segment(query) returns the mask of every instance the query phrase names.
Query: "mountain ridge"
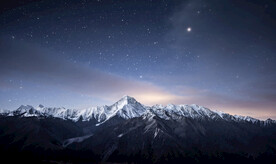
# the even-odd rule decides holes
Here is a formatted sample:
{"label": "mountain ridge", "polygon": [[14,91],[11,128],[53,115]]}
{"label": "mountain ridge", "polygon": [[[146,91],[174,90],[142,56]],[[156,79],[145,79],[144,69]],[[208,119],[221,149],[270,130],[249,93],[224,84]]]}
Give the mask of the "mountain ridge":
{"label": "mountain ridge", "polygon": [[242,122],[257,123],[263,125],[276,124],[276,121],[269,118],[266,120],[261,120],[248,116],[233,115],[219,111],[211,110],[205,107],[194,104],[189,105],[185,105],[181,104],[179,105],[169,104],[165,106],[158,104],[151,106],[145,106],[138,102],[135,98],[129,96],[125,96],[113,104],[109,106],[106,105],[102,106],[97,106],[84,109],[67,109],[63,107],[59,108],[53,107],[54,108],[45,107],[41,104],[36,108],[30,105],[22,105],[17,109],[13,111],[0,110],[0,114],[10,116],[15,116],[19,115],[23,117],[54,117],[64,119],[68,119],[74,121],[78,121],[81,117],[82,121],[88,121],[95,118],[98,122],[97,126],[102,124],[114,116],[118,116],[124,119],[129,119],[137,117],[140,117],[145,114],[149,111],[163,119],[179,119],[183,117],[186,117],[194,119],[207,119],[216,120],[220,119],[228,121]]}

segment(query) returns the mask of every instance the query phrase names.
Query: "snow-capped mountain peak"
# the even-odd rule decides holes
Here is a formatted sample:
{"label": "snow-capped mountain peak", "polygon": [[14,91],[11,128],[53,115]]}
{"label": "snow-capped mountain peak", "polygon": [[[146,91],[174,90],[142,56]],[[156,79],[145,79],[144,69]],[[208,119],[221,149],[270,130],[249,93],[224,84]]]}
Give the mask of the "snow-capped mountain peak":
{"label": "snow-capped mountain peak", "polygon": [[132,97],[128,96],[125,96],[117,102],[111,106],[111,108],[115,108],[116,111],[119,111],[116,114],[121,117],[127,119],[135,117],[138,117],[142,115],[146,111],[146,107],[141,104],[138,102]]}
{"label": "snow-capped mountain peak", "polygon": [[44,107],[41,103],[40,105],[39,103],[38,108],[44,108]]}
{"label": "snow-capped mountain peak", "polygon": [[214,111],[204,107],[195,104],[189,105],[180,105],[168,104],[167,106],[159,105],[155,105],[151,107],[145,106],[137,101],[132,97],[128,96],[125,96],[112,105],[108,106],[107,105],[103,106],[93,107],[85,109],[77,109],[55,108],[51,108],[45,107],[40,104],[36,109],[32,106],[28,105],[22,105],[14,111],[4,112],[0,112],[3,115],[13,116],[18,115],[25,117],[35,117],[33,116],[42,117],[54,117],[63,119],[67,119],[77,121],[80,119],[83,121],[88,121],[92,119],[96,119],[99,125],[116,116],[125,119],[129,119],[137,117],[145,116],[150,114],[151,117],[156,116],[162,119],[166,119],[167,120],[171,119],[176,120],[184,118],[200,119],[215,120],[220,120],[240,122],[259,123],[263,125],[268,125],[276,123],[276,121],[270,119],[263,121],[247,116],[232,115],[219,111]]}
{"label": "snow-capped mountain peak", "polygon": [[273,119],[269,118],[268,119],[264,121],[264,123],[265,125],[276,124],[276,120],[271,120]]}
{"label": "snow-capped mountain peak", "polygon": [[30,105],[22,105],[17,109],[18,111],[25,110],[31,110],[29,109],[34,108]]}
{"label": "snow-capped mountain peak", "polygon": [[116,103],[121,105],[134,104],[138,102],[134,99],[134,98],[127,95],[125,96],[123,96],[120,100],[115,103],[116,105]]}

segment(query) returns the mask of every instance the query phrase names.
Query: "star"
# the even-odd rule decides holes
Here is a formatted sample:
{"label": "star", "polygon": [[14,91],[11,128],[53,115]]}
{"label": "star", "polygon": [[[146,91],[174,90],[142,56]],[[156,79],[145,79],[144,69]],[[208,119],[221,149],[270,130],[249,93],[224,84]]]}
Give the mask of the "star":
{"label": "star", "polygon": [[191,32],[192,28],[190,27],[188,27],[187,30],[187,32]]}

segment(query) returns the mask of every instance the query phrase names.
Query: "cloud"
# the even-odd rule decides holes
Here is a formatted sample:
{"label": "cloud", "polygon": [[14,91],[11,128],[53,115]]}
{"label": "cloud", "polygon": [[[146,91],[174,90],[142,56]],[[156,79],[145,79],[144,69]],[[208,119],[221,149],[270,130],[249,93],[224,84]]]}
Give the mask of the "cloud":
{"label": "cloud", "polygon": [[[112,101],[116,100],[124,95],[131,95],[140,99],[144,102],[150,104],[157,103],[161,100],[168,99],[172,99],[174,96],[160,87],[148,82],[134,80],[132,79],[100,71],[81,64],[76,64],[66,60],[58,55],[45,49],[33,44],[29,44],[17,41],[13,41],[6,39],[5,40],[1,39],[0,46],[1,50],[0,71],[1,76],[0,78],[0,82],[4,84],[4,81],[10,77],[14,77],[26,79],[33,83],[63,88],[79,93],[89,95],[103,99]],[[6,85],[1,85],[1,87],[6,87]]]}

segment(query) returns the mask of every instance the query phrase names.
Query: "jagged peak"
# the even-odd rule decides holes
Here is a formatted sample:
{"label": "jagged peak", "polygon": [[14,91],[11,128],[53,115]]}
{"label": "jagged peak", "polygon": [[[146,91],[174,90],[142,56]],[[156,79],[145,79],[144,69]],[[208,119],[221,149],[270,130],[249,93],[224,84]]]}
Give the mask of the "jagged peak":
{"label": "jagged peak", "polygon": [[130,96],[126,95],[124,96],[120,99],[120,100],[115,103],[116,104],[122,104],[126,105],[129,104],[133,104],[137,103],[136,99]]}
{"label": "jagged peak", "polygon": [[129,100],[135,100],[135,101],[137,100],[133,97],[126,95],[122,97],[122,99]]}
{"label": "jagged peak", "polygon": [[276,123],[276,120],[274,120],[270,118],[268,118],[268,119],[264,121],[267,123]]}
{"label": "jagged peak", "polygon": [[22,105],[16,110],[21,110],[22,109],[27,110],[33,108],[33,106],[29,105]]}
{"label": "jagged peak", "polygon": [[38,106],[39,108],[43,108],[45,107],[41,104],[39,104]]}

